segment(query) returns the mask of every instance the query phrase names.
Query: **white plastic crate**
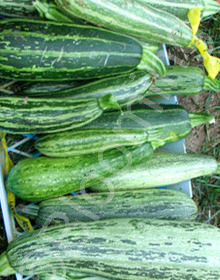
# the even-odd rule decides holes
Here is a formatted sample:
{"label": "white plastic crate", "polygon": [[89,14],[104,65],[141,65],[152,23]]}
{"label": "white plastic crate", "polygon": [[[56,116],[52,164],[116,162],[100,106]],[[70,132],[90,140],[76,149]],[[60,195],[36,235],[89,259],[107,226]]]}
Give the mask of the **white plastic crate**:
{"label": "white plastic crate", "polygon": [[[2,168],[0,168],[0,200],[5,230],[8,242],[12,241],[17,235],[14,219],[12,214],[10,213],[7,200],[7,195],[3,179]],[[177,184],[161,187],[162,188],[167,188],[176,190],[182,192],[186,194],[190,197],[192,197],[192,190],[191,181],[189,180]],[[18,153],[25,157],[34,157],[39,155],[37,154],[33,155],[20,151],[19,148],[21,145],[30,140],[34,136],[25,136],[22,140],[13,145],[8,148],[9,153]],[[179,153],[186,153],[185,144],[185,140],[180,141],[176,142],[164,146],[161,150],[174,152]],[[152,98],[151,101],[156,103],[167,104],[178,104],[177,96],[168,96],[166,97],[162,97]],[[167,65],[169,65],[169,61],[166,49],[166,47],[163,43],[159,48],[158,55],[163,61]],[[19,274],[16,274],[16,280],[27,280],[33,277],[27,277],[23,278],[23,276]],[[0,156],[0,162],[2,167],[3,160]]]}

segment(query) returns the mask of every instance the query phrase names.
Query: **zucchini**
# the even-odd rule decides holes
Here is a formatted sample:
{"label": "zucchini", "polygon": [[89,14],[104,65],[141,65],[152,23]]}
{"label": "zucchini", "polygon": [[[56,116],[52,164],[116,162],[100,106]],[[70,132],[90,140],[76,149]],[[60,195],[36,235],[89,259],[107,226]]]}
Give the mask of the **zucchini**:
{"label": "zucchini", "polygon": [[105,192],[111,190],[112,192],[112,187],[116,191],[136,189],[143,189],[169,185],[178,183],[182,181],[202,176],[209,176],[215,174],[220,174],[220,164],[212,157],[202,155],[192,154],[182,154],[168,153],[155,153],[150,159],[143,161],[136,165],[132,168],[127,168],[110,177],[105,179],[102,184],[97,185],[90,188],[93,192]]}
{"label": "zucchini", "polygon": [[[55,97],[59,97],[69,99],[84,99],[97,98],[102,97],[108,94],[112,94],[114,96],[121,107],[125,107],[137,102],[141,100],[145,96],[147,91],[152,84],[153,80],[150,74],[144,71],[138,70],[129,74],[127,73],[122,74],[115,77],[111,77],[100,79],[93,81],[77,86],[70,87],[69,82],[66,85],[66,89],[62,89],[55,91],[53,85],[44,87],[48,89],[48,93],[42,92],[43,93],[37,92],[36,96]],[[26,88],[28,89],[22,93],[22,95],[30,89]],[[35,91],[36,86],[34,86]],[[34,92],[32,95],[34,96]]]}
{"label": "zucchini", "polygon": [[167,71],[165,76],[157,77],[155,83],[147,90],[146,96],[152,96],[175,95],[189,95],[191,96],[196,94],[200,94],[203,90],[207,90],[211,91],[220,92],[220,81],[216,79],[214,80],[206,75],[203,70],[197,67],[191,66],[183,67],[185,66],[180,66],[174,65],[176,66],[167,66]]}
{"label": "zucchini", "polygon": [[86,83],[87,82],[73,80],[75,81],[71,81],[51,82],[16,82],[14,85],[13,90],[14,94],[21,96],[43,97],[55,97],[60,96],[59,93],[67,89],[72,89]]}
{"label": "zucchini", "polygon": [[13,134],[36,133],[51,133],[59,131],[63,131],[85,125],[101,115],[103,111],[112,108],[120,108],[120,107],[115,99],[112,95],[107,95],[100,98],[82,99],[71,100],[71,99],[36,98],[28,97],[28,98],[13,96],[0,96],[0,131]]}
{"label": "zucchini", "polygon": [[219,254],[220,242],[220,229],[212,225],[189,221],[174,221],[139,218],[125,218],[123,219],[113,219],[93,221],[85,223],[79,222],[56,226],[52,226],[22,235],[11,242],[8,246],[6,251],[0,257],[0,275],[8,275],[12,274],[16,271],[25,275],[57,273],[72,273],[76,272],[113,279],[132,280],[139,280],[154,279],[166,280],[170,279],[181,280],[191,279],[198,280],[216,280],[220,279],[220,258]]}
{"label": "zucchini", "polygon": [[58,8],[54,0],[37,0],[33,2],[33,5],[36,10],[37,10],[40,16],[40,17],[55,21],[59,22],[63,22],[81,24],[85,24],[85,21],[82,20],[76,17],[70,16],[62,12],[62,8]]}
{"label": "zucchini", "polygon": [[183,20],[188,21],[188,19],[187,14],[189,10],[190,9],[198,7],[201,9],[201,18],[204,19],[204,18],[215,14],[219,12],[220,10],[220,6],[218,1],[212,0],[162,0],[164,1],[156,0],[138,0],[142,5],[146,5],[144,4],[150,5],[154,7],[168,12],[174,15]]}
{"label": "zucchini", "polygon": [[165,74],[165,67],[162,62],[158,57],[143,46],[136,40],[130,37],[96,27],[84,25],[78,25],[45,21],[22,19],[12,19],[0,21],[0,34],[1,38],[0,49],[0,77],[7,79],[11,79],[33,81],[57,81],[90,79],[116,75],[125,72],[130,72],[136,68],[149,71],[153,69],[153,73]]}
{"label": "zucchini", "polygon": [[95,276],[90,276],[85,274],[79,273],[68,273],[64,272],[62,273],[52,274],[48,274],[38,275],[38,279],[41,280],[107,280],[106,278]]}
{"label": "zucchini", "polygon": [[33,5],[33,0],[22,0],[24,1],[16,0],[1,0],[0,3],[0,15],[4,17],[17,18],[39,18],[38,14],[36,10]]}
{"label": "zucchini", "polygon": [[78,156],[66,158],[53,158],[41,157],[22,160],[12,168],[8,176],[7,183],[7,188],[16,195],[24,200],[31,201],[40,201],[77,191],[84,188],[84,184],[89,185],[93,185],[104,180],[104,178],[129,166],[133,166],[140,161],[145,159],[152,155],[153,151],[150,144],[147,143],[140,146],[132,148],[122,148],[121,150],[113,149],[101,154],[92,154],[89,158],[87,155],[83,156]]}
{"label": "zucchini", "polygon": [[75,221],[86,221],[107,219],[114,218],[147,218],[170,219],[195,219],[197,214],[197,207],[193,200],[186,195],[180,192],[169,190],[161,190],[156,190],[123,191],[110,194],[108,193],[89,193],[81,195],[68,196],[60,197],[56,199],[47,200],[42,202],[38,205],[23,205],[21,204],[16,207],[16,212],[22,215],[35,220],[35,224],[39,226],[46,226],[50,224],[68,223]]}
{"label": "zucchini", "polygon": [[94,24],[132,36],[142,41],[161,43],[164,43],[170,45],[187,47],[192,40],[192,31],[183,21],[171,14],[165,11],[157,9],[149,5],[143,4],[138,1],[132,0],[127,1],[121,0],[110,0],[106,2],[105,0],[89,0],[85,1],[77,0],[56,0],[56,3],[68,13],[86,20]]}
{"label": "zucchini", "polygon": [[97,152],[117,147],[124,146],[140,145],[148,141],[152,146],[154,150],[168,143],[182,139],[189,135],[193,127],[197,125],[208,123],[213,121],[213,116],[201,113],[189,113],[182,107],[178,105],[169,105],[171,106],[160,105],[156,108],[151,108],[145,105],[140,106],[135,106],[128,110],[121,112],[106,112],[99,118],[87,125],[81,128],[61,133],[46,135],[38,139],[35,145],[36,149],[47,156],[54,157],[66,157]]}

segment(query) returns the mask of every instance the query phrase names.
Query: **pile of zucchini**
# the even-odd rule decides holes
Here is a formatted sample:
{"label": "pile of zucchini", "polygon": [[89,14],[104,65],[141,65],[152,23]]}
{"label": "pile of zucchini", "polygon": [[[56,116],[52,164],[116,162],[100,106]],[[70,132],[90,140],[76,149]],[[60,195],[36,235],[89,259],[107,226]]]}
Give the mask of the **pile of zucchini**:
{"label": "pile of zucchini", "polygon": [[109,0],[38,0],[32,1],[2,0],[0,4],[0,77],[2,81],[0,89],[0,132],[14,135],[35,134],[34,148],[41,153],[40,157],[21,160],[11,169],[6,179],[6,187],[21,200],[16,209],[16,213],[30,219],[37,228],[32,232],[27,232],[12,241],[0,256],[0,276],[7,276],[17,272],[28,276],[37,275],[40,280],[103,280],[108,279],[157,280],[202,280],[220,280],[220,229],[196,221],[198,210],[194,201],[184,193],[161,188],[200,176],[220,174],[220,165],[215,158],[197,154],[180,154],[162,151],[166,144],[178,141],[189,135],[195,126],[214,122],[213,116],[206,113],[188,112],[183,106],[161,104],[155,101],[158,96],[189,95],[199,94],[204,90],[220,91],[220,80],[209,78],[203,70],[194,66],[184,67],[180,65],[166,66],[156,53],[161,43],[175,46],[192,47],[192,31],[189,25],[187,14],[190,9],[201,8],[201,20],[220,11],[220,4],[214,0],[153,0]]}

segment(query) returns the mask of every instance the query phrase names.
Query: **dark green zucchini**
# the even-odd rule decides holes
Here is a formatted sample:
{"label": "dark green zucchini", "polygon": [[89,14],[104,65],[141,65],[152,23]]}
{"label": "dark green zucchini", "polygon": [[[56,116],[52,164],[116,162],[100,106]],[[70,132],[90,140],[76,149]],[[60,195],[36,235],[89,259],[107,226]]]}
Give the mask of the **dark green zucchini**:
{"label": "dark green zucchini", "polygon": [[165,67],[160,59],[154,54],[145,48],[136,40],[131,37],[126,36],[100,28],[87,25],[78,25],[48,21],[44,21],[23,19],[0,20],[0,34],[1,38],[0,49],[0,77],[7,79],[25,80],[32,81],[57,81],[90,79],[116,75],[125,72],[130,72],[137,68],[144,70],[152,70],[153,73],[165,74]]}
{"label": "dark green zucchini", "polygon": [[111,219],[86,222],[78,222],[62,225],[46,227],[20,236],[9,244],[6,251],[0,256],[0,274],[5,276],[19,272],[25,275],[36,275],[57,273],[62,274],[82,273],[95,276],[106,277],[107,279],[136,280],[169,280],[173,279],[178,280],[212,280],[220,280],[220,258],[219,254],[220,242],[220,229],[212,225],[190,221],[177,221],[137,218],[124,218],[122,219]]}
{"label": "dark green zucchini", "polygon": [[0,3],[0,15],[5,17],[16,18],[39,18],[37,11],[34,7],[33,4],[33,0],[22,0],[24,1],[16,0],[1,0]]}
{"label": "dark green zucchini", "polygon": [[124,218],[128,217],[139,218],[177,219],[195,219],[197,214],[197,207],[193,200],[186,195],[180,192],[169,190],[161,190],[156,190],[123,191],[120,192],[110,193],[89,193],[81,195],[68,196],[60,197],[56,199],[47,200],[42,202],[38,205],[23,205],[21,204],[16,207],[16,212],[22,215],[35,220],[36,225],[41,226],[46,226],[50,224],[67,223],[74,221],[85,221],[105,219],[116,218]]}
{"label": "dark green zucchini", "polygon": [[135,166],[140,161],[144,160],[153,154],[153,150],[150,144],[148,143],[136,147],[116,149],[110,150],[104,153],[96,153],[89,156],[78,156],[66,158],[53,158],[41,157],[22,160],[11,169],[7,181],[7,188],[17,196],[28,201],[40,201],[66,194],[101,182],[107,177],[129,166]]}
{"label": "dark green zucchini", "polygon": [[50,133],[67,130],[85,125],[101,115],[105,109],[120,109],[120,107],[115,99],[112,95],[107,95],[100,98],[82,99],[74,99],[76,100],[57,98],[56,99],[50,98],[35,98],[31,97],[3,96],[0,97],[0,131],[3,132],[15,134],[34,133],[41,134],[46,133]]}
{"label": "dark green zucchini", "polygon": [[189,113],[182,107],[178,105],[173,105],[167,106],[158,104],[156,108],[151,108],[145,105],[132,107],[131,110],[126,110],[122,112],[106,112],[100,117],[85,127],[62,133],[52,134],[41,137],[38,139],[35,146],[40,152],[48,156],[55,157],[65,157],[96,152],[100,152],[109,149],[122,146],[127,146],[143,144],[147,141],[151,143],[153,148],[156,149],[168,143],[176,141],[185,138],[191,131],[194,126],[211,122],[213,121],[213,116],[207,114]]}

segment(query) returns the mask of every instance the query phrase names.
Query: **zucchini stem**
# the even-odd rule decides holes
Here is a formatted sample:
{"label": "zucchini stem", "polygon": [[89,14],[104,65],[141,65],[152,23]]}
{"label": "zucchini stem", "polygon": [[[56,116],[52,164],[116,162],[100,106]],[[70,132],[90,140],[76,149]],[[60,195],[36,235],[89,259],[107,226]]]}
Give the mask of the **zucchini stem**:
{"label": "zucchini stem", "polygon": [[210,90],[216,92],[220,92],[220,81],[216,79],[213,79],[207,76],[206,75],[204,81],[204,85],[203,89],[206,90]]}
{"label": "zucchini stem", "polygon": [[192,128],[194,128],[196,126],[206,124],[210,124],[215,123],[215,119],[214,116],[210,115],[211,114],[201,113],[189,113],[189,116]]}
{"label": "zucchini stem", "polygon": [[6,252],[3,252],[0,256],[0,276],[8,276],[16,273],[16,271],[10,266],[7,256]]}
{"label": "zucchini stem", "polygon": [[147,45],[142,45],[142,51],[143,49],[142,57],[141,61],[137,67],[137,69],[146,71],[152,75],[160,76],[166,74],[166,68],[164,64],[159,57],[158,57],[145,46]]}
{"label": "zucchini stem", "polygon": [[121,108],[114,95],[110,94],[108,94],[102,97],[98,98],[99,105],[100,107],[103,111],[108,110],[115,109],[120,110]]}

